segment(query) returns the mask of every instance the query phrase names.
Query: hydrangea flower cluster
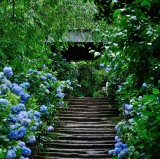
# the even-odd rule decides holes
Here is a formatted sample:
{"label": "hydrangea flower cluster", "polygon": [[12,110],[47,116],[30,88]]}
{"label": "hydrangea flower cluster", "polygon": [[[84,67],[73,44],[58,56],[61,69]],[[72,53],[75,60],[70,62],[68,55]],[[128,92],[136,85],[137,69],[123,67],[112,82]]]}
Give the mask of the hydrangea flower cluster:
{"label": "hydrangea flower cluster", "polygon": [[117,136],[116,135],[115,139],[117,143],[115,145],[115,149],[111,150],[108,152],[109,154],[114,156],[118,156],[118,159],[122,159],[123,158],[127,155],[129,154],[128,147],[127,145],[122,143],[120,138]]}
{"label": "hydrangea flower cluster", "polygon": [[61,88],[59,88],[61,87],[57,88],[57,92],[56,97],[59,98],[64,98],[65,94],[63,93]]}
{"label": "hydrangea flower cluster", "polygon": [[[36,136],[35,138],[36,131],[39,131],[43,123],[46,122],[46,113],[48,117],[47,120],[51,123],[53,119],[50,119],[49,117],[53,111],[52,109],[56,109],[52,104],[59,106],[64,106],[64,102],[63,99],[65,95],[62,91],[66,88],[72,90],[74,89],[71,86],[71,81],[69,80],[60,82],[50,73],[41,72],[36,70],[28,70],[28,74],[22,73],[13,76],[13,72],[11,67],[5,67],[3,71],[4,72],[0,72],[0,110],[5,111],[7,109],[5,125],[6,125],[8,131],[7,140],[11,140],[8,143],[9,147],[6,147],[8,150],[5,155],[6,155],[6,159],[13,159],[17,158],[25,159],[29,159],[31,154],[31,150],[27,147],[26,148],[26,143],[32,143],[36,142]],[[28,108],[29,105],[28,100],[31,98],[35,99],[36,107],[32,109]],[[42,131],[53,132],[55,128],[51,125],[46,125]],[[11,94],[15,99],[10,99],[7,94]],[[8,79],[8,77],[12,77],[13,83]],[[21,153],[20,155],[18,149],[21,149]]]}

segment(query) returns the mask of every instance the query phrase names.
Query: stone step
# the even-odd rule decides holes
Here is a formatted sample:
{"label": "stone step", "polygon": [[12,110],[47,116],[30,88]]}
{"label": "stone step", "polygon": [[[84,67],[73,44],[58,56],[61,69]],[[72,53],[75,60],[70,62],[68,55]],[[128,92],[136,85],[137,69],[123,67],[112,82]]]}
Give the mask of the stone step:
{"label": "stone step", "polygon": [[87,101],[73,101],[68,104],[76,106],[81,105],[87,105],[91,106],[98,105],[96,106],[101,105],[110,105],[110,103],[109,102],[101,101],[93,101],[87,102],[89,101],[85,102]]}
{"label": "stone step", "polygon": [[77,128],[105,128],[110,127],[114,128],[115,126],[111,124],[95,124],[97,125],[93,124],[88,124],[82,125],[84,124],[80,124],[76,123],[78,124],[57,124],[56,127],[61,128],[59,127],[70,128],[74,128],[72,129]]}
{"label": "stone step", "polygon": [[82,122],[89,121],[93,121],[98,122],[105,121],[107,118],[107,116],[103,118],[93,117],[67,117],[61,116],[63,117],[58,117],[60,121],[61,120],[65,121],[63,120],[68,121],[82,121],[80,122],[84,121]]}
{"label": "stone step", "polygon": [[[87,149],[87,148],[91,149],[104,148],[108,148],[106,149],[112,148],[110,149],[114,148],[114,143],[100,144],[95,144],[91,143],[93,144],[86,143],[88,144],[80,143],[82,144],[78,143],[80,144],[74,143],[69,143],[71,144],[65,143],[45,143],[45,147],[59,148],[63,148],[78,149],[85,149],[83,148]],[[104,139],[105,141],[105,138]]]}
{"label": "stone step", "polygon": [[[73,156],[69,157],[71,156],[67,157],[58,157],[60,156],[55,157],[45,156],[39,156],[39,155],[34,158],[36,159],[85,159],[83,158],[91,159],[95,158],[93,156],[91,157],[71,157]],[[112,159],[112,157],[103,157],[105,158],[99,157],[101,159]],[[97,159],[97,155],[96,158]]]}
{"label": "stone step", "polygon": [[61,130],[59,129],[58,131],[59,133],[63,133],[77,135],[86,135],[84,134],[88,135],[92,135],[95,134],[96,135],[107,134],[111,134],[116,135],[116,132],[112,130],[108,131],[104,130],[93,131],[91,130],[86,131],[88,130],[83,130],[85,131],[81,130],[82,131],[70,129],[66,130],[67,129]]}
{"label": "stone step", "polygon": [[[96,131],[94,132],[98,131],[96,132],[101,131],[115,131],[115,128],[111,128],[113,127],[109,128],[97,128],[99,129],[95,128],[75,128],[73,129],[72,130],[77,131],[81,131],[79,132],[86,131]],[[65,131],[63,130],[70,131],[71,129],[69,128],[57,128],[56,126],[55,131],[55,132],[60,131]]]}
{"label": "stone step", "polygon": [[73,157],[71,158],[75,157],[73,158],[78,157],[89,158],[87,157],[92,158],[102,158],[109,157],[111,156],[106,153],[107,154],[80,154],[72,152],[68,153],[60,152],[48,152],[50,153],[44,152],[39,153],[42,155],[40,156],[54,157],[58,156],[59,157],[71,157],[69,158]]}
{"label": "stone step", "polygon": [[74,140],[76,139],[72,140],[73,139],[69,140],[53,140],[51,141],[55,143],[59,144],[57,143],[71,144],[108,144],[108,143],[112,144],[110,143],[114,144],[115,142],[114,138],[113,136],[113,140],[111,140],[105,141],[107,140],[103,141],[99,140],[95,141],[89,140]]}
{"label": "stone step", "polygon": [[72,108],[67,108],[69,109],[65,111],[75,111],[73,112],[80,111],[85,111],[90,112],[95,111],[99,112],[104,111],[116,111],[117,113],[117,109],[113,108],[106,108],[108,107],[102,108],[103,107],[89,109],[77,107],[75,108],[76,107]]}
{"label": "stone step", "polygon": [[109,151],[111,149],[105,149],[107,148],[103,149],[105,148],[101,149],[67,149],[69,148],[64,149],[52,148],[43,148],[43,151],[52,152],[65,152],[65,153],[69,152],[73,152],[83,154],[87,153],[85,154],[90,154],[94,152],[94,153],[98,154],[101,153],[105,153]]}
{"label": "stone step", "polygon": [[66,134],[68,135],[64,134],[60,134],[62,135],[59,134],[59,138],[58,136],[59,140],[91,140],[95,141],[100,140],[114,140],[114,135],[113,134],[100,136],[96,135],[93,136],[92,134],[92,136],[90,135],[91,136],[85,135],[84,134],[80,136],[80,133],[78,137],[78,135],[75,135],[71,134],[73,135]]}
{"label": "stone step", "polygon": [[58,118],[61,117],[77,117],[75,118],[80,117],[85,117],[86,118],[91,117],[95,118],[93,117],[101,117],[99,118],[104,117],[111,117],[117,115],[115,113],[111,113],[101,114],[96,113],[98,114],[90,114],[84,113],[86,114],[81,113],[77,114],[79,113],[73,114],[61,113],[63,114],[61,114],[57,116]]}

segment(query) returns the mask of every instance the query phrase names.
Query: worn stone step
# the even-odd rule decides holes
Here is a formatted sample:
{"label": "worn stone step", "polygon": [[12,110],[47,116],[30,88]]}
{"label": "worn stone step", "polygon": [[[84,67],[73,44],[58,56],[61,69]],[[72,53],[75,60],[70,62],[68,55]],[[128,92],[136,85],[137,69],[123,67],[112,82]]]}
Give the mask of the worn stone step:
{"label": "worn stone step", "polygon": [[89,135],[93,135],[93,134],[97,135],[106,134],[112,134],[116,135],[116,131],[110,130],[111,131],[101,130],[96,131],[90,130],[86,131],[88,130],[80,130],[82,131],[78,130],[71,129],[65,130],[66,129],[60,130],[59,128],[58,132],[61,133],[71,134],[75,135],[79,134],[83,135],[84,134]]}
{"label": "worn stone step", "polygon": [[47,147],[50,147],[55,148],[53,147],[58,148],[68,148],[75,149],[79,149],[86,148],[84,149],[90,148],[90,149],[105,148],[113,148],[113,143],[101,144],[95,144],[91,143],[93,144],[86,143],[88,144],[81,143],[83,144],[78,143],[80,144],[73,143],[67,144],[69,143],[45,143],[46,148]]}
{"label": "worn stone step", "polygon": [[[103,107],[89,109],[77,107],[75,108],[76,107],[70,108],[72,107],[68,108],[68,111],[76,111],[74,112],[79,111],[85,111],[90,112],[95,111],[99,112],[104,111],[117,111],[117,109],[113,108],[106,108],[108,107],[102,108]],[[66,111],[67,111],[67,110],[66,109]]]}
{"label": "worn stone step", "polygon": [[114,140],[114,136],[112,133],[111,135],[97,136],[99,135],[95,136],[96,135],[92,136],[94,135],[90,136],[86,135],[81,136],[75,135],[59,135],[59,140],[94,140],[92,141],[101,140]]}
{"label": "worn stone step", "polygon": [[61,117],[77,117],[75,118],[80,117],[94,117],[92,118],[97,117],[110,117],[115,116],[115,113],[111,113],[101,114],[96,113],[98,114],[90,114],[84,113],[86,114],[81,113],[83,114],[79,113],[80,114],[76,113],[78,114],[68,114],[66,113],[64,114],[64,113],[57,116],[58,118]]}
{"label": "worn stone step", "polygon": [[76,157],[78,157],[89,158],[87,157],[92,158],[90,157],[95,158],[99,158],[103,157],[102,158],[111,156],[106,153],[107,154],[80,154],[72,152],[68,153],[60,152],[51,152],[49,153],[45,152],[41,152],[40,155],[42,156],[46,156],[51,157],[49,156],[54,157],[56,157],[58,154],[58,157],[73,157],[71,158]]}
{"label": "worn stone step", "polygon": [[67,153],[68,152],[72,152],[84,154],[87,153],[85,154],[90,154],[94,152],[95,153],[99,154],[100,153],[105,153],[109,151],[111,149],[105,149],[107,148],[103,149],[105,148],[99,149],[67,149],[69,148],[64,149],[52,148],[48,147],[50,148],[43,148],[43,151],[52,152],[63,152]]}
{"label": "worn stone step", "polygon": [[[57,157],[43,156],[36,156],[35,159],[74,159],[72,158],[77,159],[84,159],[84,157],[62,157],[57,156]],[[100,157],[100,159],[112,159],[112,157],[106,157],[104,158]],[[85,158],[89,159],[93,159],[93,157],[85,157]],[[97,156],[96,157],[97,159]]]}
{"label": "worn stone step", "polygon": [[[72,130],[77,131],[81,131],[79,132],[86,131],[98,131],[96,132],[101,131],[115,131],[115,129],[111,127],[112,128],[97,128],[99,129],[95,128],[76,128],[72,129]],[[56,132],[64,130],[69,131],[71,130],[70,128],[61,128],[63,127],[59,128],[56,127],[55,129],[55,133]]]}
{"label": "worn stone step", "polygon": [[104,121],[108,118],[107,117],[101,118],[96,117],[98,118],[95,117],[66,117],[62,116],[64,117],[59,117],[59,120],[63,120],[64,121],[65,120],[66,121],[70,120],[68,121],[92,121],[99,122]]}
{"label": "worn stone step", "polygon": [[80,124],[76,123],[78,124],[61,124],[57,125],[59,124],[55,125],[58,127],[71,128],[103,128],[110,127],[114,128],[115,126],[111,124],[93,124],[95,125],[91,124],[87,124],[83,125],[84,124]]}
{"label": "worn stone step", "polygon": [[74,140],[70,139],[72,140],[52,140],[52,142],[57,143],[73,144],[106,144],[110,143],[114,144],[115,142],[114,138],[113,136],[113,140],[107,140],[103,141],[99,140],[95,141],[89,140],[78,140],[72,139]]}

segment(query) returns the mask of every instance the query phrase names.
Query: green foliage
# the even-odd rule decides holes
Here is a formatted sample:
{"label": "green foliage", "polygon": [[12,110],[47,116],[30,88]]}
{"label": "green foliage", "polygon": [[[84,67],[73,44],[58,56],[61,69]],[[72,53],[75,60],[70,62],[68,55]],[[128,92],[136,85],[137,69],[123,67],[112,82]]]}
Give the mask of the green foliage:
{"label": "green foliage", "polygon": [[[160,103],[159,85],[158,81],[160,72],[160,53],[159,55],[160,28],[158,19],[160,18],[159,9],[160,11],[160,5],[158,1],[141,0],[123,1],[113,1],[109,0],[105,1],[95,0],[99,10],[98,15],[100,18],[104,18],[114,27],[102,32],[109,40],[104,44],[104,49],[101,54],[100,62],[105,64],[107,72],[109,83],[108,93],[111,99],[115,99],[116,104],[124,117],[124,118],[118,125],[118,135],[126,142],[129,147],[130,154],[127,158],[135,158],[133,159],[144,158],[148,159],[160,157],[158,153],[160,147],[159,142],[159,113],[160,108],[159,101]],[[133,105],[133,109],[129,111],[125,109],[127,104]]]}

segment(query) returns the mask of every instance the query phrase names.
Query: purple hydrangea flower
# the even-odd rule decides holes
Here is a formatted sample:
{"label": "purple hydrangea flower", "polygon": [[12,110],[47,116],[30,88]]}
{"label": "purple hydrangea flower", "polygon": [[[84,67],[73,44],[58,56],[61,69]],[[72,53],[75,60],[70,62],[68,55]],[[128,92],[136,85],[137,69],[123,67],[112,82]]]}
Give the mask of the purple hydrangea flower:
{"label": "purple hydrangea flower", "polygon": [[11,67],[5,67],[3,70],[4,74],[8,77],[11,77],[13,75],[13,71]]}

